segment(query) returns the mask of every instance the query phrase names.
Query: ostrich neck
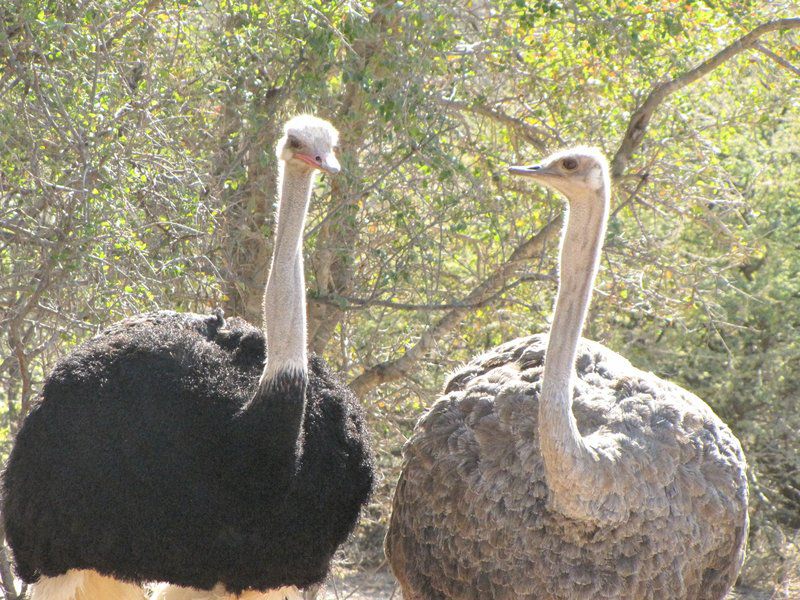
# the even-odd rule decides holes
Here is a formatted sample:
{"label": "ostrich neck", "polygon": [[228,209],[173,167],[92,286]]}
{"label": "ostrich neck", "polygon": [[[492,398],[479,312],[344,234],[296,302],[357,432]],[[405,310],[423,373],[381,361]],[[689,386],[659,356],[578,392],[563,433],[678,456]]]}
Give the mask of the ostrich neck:
{"label": "ostrich neck", "polygon": [[263,317],[267,351],[267,359],[261,378],[262,386],[284,373],[306,379],[307,373],[305,282],[302,246],[303,232],[314,176],[311,170],[282,167],[281,180],[281,194],[277,210],[276,235],[270,271],[265,289],[263,305]]}
{"label": "ostrich neck", "polygon": [[552,500],[556,508],[575,518],[591,517],[586,512],[586,504],[599,493],[597,456],[580,434],[572,410],[573,382],[577,349],[590,300],[605,231],[608,204],[607,191],[603,189],[594,196],[582,198],[571,198],[567,224],[562,240],[560,255],[560,282],[547,349],[539,405],[539,435],[541,452]]}
{"label": "ostrich neck", "polygon": [[267,358],[256,391],[234,419],[230,433],[232,472],[249,474],[242,491],[251,494],[255,502],[268,504],[284,494],[296,473],[303,450],[303,426],[306,402],[307,372],[305,294],[302,248],[303,229],[314,176],[310,170],[283,167],[279,178],[281,194],[277,209],[275,241],[270,271],[265,289],[263,308]]}

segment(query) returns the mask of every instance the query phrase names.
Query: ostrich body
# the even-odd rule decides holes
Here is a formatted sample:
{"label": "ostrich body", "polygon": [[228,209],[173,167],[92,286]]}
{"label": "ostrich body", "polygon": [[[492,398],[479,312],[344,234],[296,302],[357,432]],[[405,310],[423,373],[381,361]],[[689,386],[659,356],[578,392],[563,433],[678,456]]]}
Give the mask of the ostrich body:
{"label": "ostrich body", "polygon": [[580,148],[555,155],[535,167],[512,167],[512,173],[530,176],[568,197],[569,214],[560,252],[560,284],[550,333],[512,340],[476,358],[448,378],[443,394],[419,421],[404,450],[404,463],[394,498],[385,550],[407,600],[528,599],[721,599],[734,583],[743,561],[748,522],[745,460],[737,438],[703,401],[682,388],[632,366],[626,359],[599,344],[580,338],[598,264],[608,210],[609,182],[606,161],[597,150]]}
{"label": "ostrich body", "polygon": [[[336,132],[327,122],[305,115],[289,121],[279,145],[281,197],[278,205],[275,246],[264,298],[264,332],[240,319],[165,311],[135,316],[113,325],[59,362],[46,381],[39,401],[22,426],[4,473],[4,520],[19,577],[33,584],[33,600],[116,600],[133,588],[124,582],[165,581],[174,584],[158,592],[164,597],[179,597],[179,586],[197,588],[191,598],[222,598],[222,592],[281,589],[281,599],[325,579],[332,555],[353,529],[373,484],[373,464],[361,408],[353,394],[332,374],[321,358],[306,355],[305,300],[302,247],[303,227],[316,170],[339,171],[335,156]],[[104,577],[120,586],[118,591],[91,594],[86,581]]]}

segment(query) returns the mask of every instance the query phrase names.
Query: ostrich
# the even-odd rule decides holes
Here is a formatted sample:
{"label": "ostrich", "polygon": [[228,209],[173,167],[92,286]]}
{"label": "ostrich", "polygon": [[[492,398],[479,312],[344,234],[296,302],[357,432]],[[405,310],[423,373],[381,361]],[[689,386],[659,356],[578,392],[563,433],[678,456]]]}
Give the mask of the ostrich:
{"label": "ostrich", "polygon": [[550,156],[541,165],[510,168],[512,174],[530,177],[567,197],[569,213],[560,251],[560,283],[549,336],[535,335],[507,342],[472,360],[448,379],[442,396],[420,419],[404,450],[404,464],[395,492],[385,550],[407,600],[526,599],[720,599],[734,583],[743,561],[748,522],[745,460],[738,440],[704,402],[682,388],[633,367],[626,359],[599,344],[580,338],[604,237],[610,190],[607,162],[598,150],[580,147]]}
{"label": "ostrich", "polygon": [[165,581],[172,585],[158,592],[164,597],[189,597],[183,587],[194,588],[191,598],[216,598],[246,592],[246,597],[299,597],[326,577],[333,553],[351,532],[373,486],[374,468],[362,411],[353,393],[334,376],[321,358],[307,355],[302,234],[316,171],[339,172],[334,151],[338,133],[328,122],[309,116],[290,119],[278,147],[280,189],[274,250],[264,297],[264,332],[240,319],[165,311],[134,316],[113,325],[60,361],[45,382],[41,397],[22,425],[4,473],[4,522],[19,577],[32,584],[32,600],[130,600],[143,597],[140,581]]}

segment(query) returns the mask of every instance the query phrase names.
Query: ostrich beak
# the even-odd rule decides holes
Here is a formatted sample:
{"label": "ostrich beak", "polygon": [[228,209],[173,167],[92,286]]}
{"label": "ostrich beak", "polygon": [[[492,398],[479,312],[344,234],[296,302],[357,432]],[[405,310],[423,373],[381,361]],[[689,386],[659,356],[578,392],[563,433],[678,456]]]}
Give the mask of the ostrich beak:
{"label": "ostrich beak", "polygon": [[331,152],[318,157],[313,157],[309,155],[297,152],[299,153],[294,153],[294,158],[298,159],[306,163],[312,167],[331,174],[335,174],[341,171],[340,165],[335,155]]}
{"label": "ostrich beak", "polygon": [[332,152],[322,157],[322,161],[319,165],[319,168],[324,171],[331,174],[336,174],[341,171],[341,167],[339,162],[333,152]]}
{"label": "ostrich beak", "polygon": [[508,170],[510,174],[514,175],[518,175],[528,177],[536,177],[547,173],[546,169],[540,164],[528,166],[510,166]]}

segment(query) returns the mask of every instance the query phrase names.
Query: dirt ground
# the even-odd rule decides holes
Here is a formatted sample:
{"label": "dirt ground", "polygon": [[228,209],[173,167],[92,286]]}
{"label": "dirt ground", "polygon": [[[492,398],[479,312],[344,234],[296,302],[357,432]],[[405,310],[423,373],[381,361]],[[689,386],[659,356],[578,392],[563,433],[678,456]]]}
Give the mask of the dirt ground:
{"label": "dirt ground", "polygon": [[[322,600],[402,600],[402,596],[394,578],[385,567],[378,570],[369,572],[335,572],[322,595]],[[739,588],[735,590],[728,596],[727,600],[793,600],[794,596],[760,590]]]}
{"label": "dirt ground", "polygon": [[335,570],[322,595],[322,600],[402,600],[402,596],[394,578],[385,567],[377,570],[356,572],[346,572]]}

